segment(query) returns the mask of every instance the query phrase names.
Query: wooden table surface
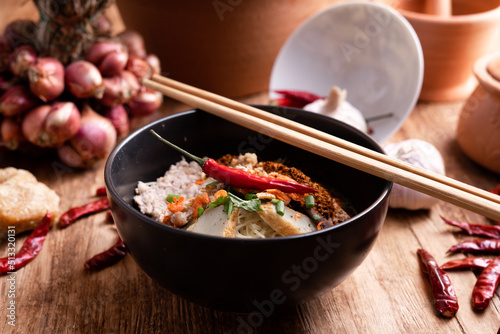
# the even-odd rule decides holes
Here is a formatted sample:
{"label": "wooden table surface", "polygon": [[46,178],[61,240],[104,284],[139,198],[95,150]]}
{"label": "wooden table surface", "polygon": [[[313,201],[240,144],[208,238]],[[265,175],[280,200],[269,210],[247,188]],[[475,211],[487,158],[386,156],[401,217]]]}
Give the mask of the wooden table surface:
{"label": "wooden table surface", "polygon": [[[130,256],[112,267],[98,272],[85,272],[83,265],[85,260],[110,246],[117,239],[114,226],[106,222],[106,214],[102,213],[83,219],[66,229],[52,228],[41,252],[34,261],[14,274],[14,280],[8,281],[9,276],[0,277],[0,333],[291,333],[496,333],[500,325],[500,300],[496,295],[485,312],[475,312],[471,305],[471,292],[477,278],[472,271],[450,272],[449,276],[457,292],[460,309],[454,318],[446,319],[437,315],[433,308],[430,288],[425,277],[420,273],[416,253],[417,249],[423,247],[433,254],[439,263],[464,255],[449,256],[445,254],[448,248],[459,241],[468,238],[442,222],[439,216],[479,223],[489,223],[485,218],[445,203],[440,203],[428,211],[413,212],[401,210],[390,210],[374,247],[362,265],[338,287],[319,298],[304,305],[276,312],[260,323],[246,314],[219,312],[185,301],[166,291],[142,272]],[[490,189],[500,181],[500,176],[486,170],[471,162],[459,149],[454,136],[457,117],[463,101],[451,103],[419,103],[401,129],[389,141],[418,138],[432,142],[442,153],[446,161],[447,175],[484,189]],[[32,158],[0,150],[0,168],[12,166],[29,170],[60,194],[62,210],[91,201],[96,188],[104,185],[103,176],[104,160],[93,169],[81,171],[65,167],[53,157]],[[161,115],[179,111],[185,107],[168,100],[162,110]],[[8,324],[9,300],[15,300],[15,328]],[[244,102],[264,102],[265,96],[255,96]],[[13,281],[16,297],[6,297]],[[6,254],[6,240],[0,242],[0,254]],[[19,247],[27,235],[20,235],[15,237]]]}

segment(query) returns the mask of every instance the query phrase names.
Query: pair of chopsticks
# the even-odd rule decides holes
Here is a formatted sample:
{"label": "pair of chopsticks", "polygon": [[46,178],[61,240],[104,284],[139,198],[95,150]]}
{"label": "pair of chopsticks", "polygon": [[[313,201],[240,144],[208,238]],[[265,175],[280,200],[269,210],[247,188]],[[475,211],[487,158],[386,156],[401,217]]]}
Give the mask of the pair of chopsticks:
{"label": "pair of chopsticks", "polygon": [[284,142],[365,172],[415,190],[495,220],[500,221],[500,196],[458,181],[440,174],[429,171],[369,149],[288,119],[186,84],[155,74],[149,79],[143,80],[144,85],[180,102],[205,111],[222,118]]}

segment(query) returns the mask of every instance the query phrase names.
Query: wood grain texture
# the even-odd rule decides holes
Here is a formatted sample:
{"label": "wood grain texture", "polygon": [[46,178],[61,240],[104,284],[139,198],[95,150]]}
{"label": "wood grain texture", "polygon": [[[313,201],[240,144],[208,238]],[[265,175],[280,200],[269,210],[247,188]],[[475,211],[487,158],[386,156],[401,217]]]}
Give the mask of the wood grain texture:
{"label": "wood grain texture", "polygon": [[[448,273],[459,298],[460,309],[454,318],[446,319],[437,315],[433,308],[430,285],[419,269],[416,250],[422,247],[428,250],[439,263],[465,256],[461,254],[448,256],[445,251],[454,244],[469,237],[459,234],[456,229],[443,223],[439,216],[478,223],[489,223],[484,217],[442,202],[429,211],[390,210],[376,244],[363,264],[336,289],[309,303],[290,309],[276,310],[264,321],[251,315],[215,311],[183,300],[165,291],[142,272],[130,257],[112,267],[99,272],[87,273],[82,266],[86,259],[112,245],[117,237],[114,227],[107,222],[104,213],[85,218],[65,229],[52,228],[42,251],[34,261],[15,274],[16,328],[11,327],[6,321],[9,283],[6,276],[0,277],[0,290],[2,294],[0,305],[0,333],[269,333],[494,333],[500,325],[500,301],[496,295],[486,312],[475,312],[471,305],[471,294],[476,278],[475,274],[469,271]],[[444,104],[419,104],[403,127],[390,141],[397,141],[409,138],[419,138],[433,143],[445,157],[447,175],[487,190],[500,182],[500,176],[483,169],[469,160],[459,149],[454,138],[455,125],[461,102]],[[32,158],[1,150],[0,167],[13,166],[30,170],[41,180],[56,190],[61,197],[62,210],[91,201],[96,188],[103,185],[104,161],[93,169],[82,171],[61,166],[55,157]],[[188,108],[167,100],[164,109],[156,117]],[[256,96],[244,102],[262,103],[265,99],[261,96]],[[6,241],[0,243],[0,254],[6,253]],[[18,235],[18,248],[27,235]]]}
{"label": "wood grain texture", "polygon": [[[130,256],[112,267],[95,273],[86,272],[83,267],[84,260],[112,245],[116,239],[116,232],[113,226],[106,222],[105,212],[83,219],[66,229],[52,228],[40,253],[34,261],[14,274],[15,282],[16,327],[12,327],[7,322],[10,283],[7,276],[0,276],[0,333],[263,333],[426,333],[496,333],[500,325],[500,300],[496,294],[485,312],[475,312],[471,305],[471,293],[477,276],[471,271],[448,272],[459,299],[460,309],[454,318],[446,319],[437,315],[432,306],[431,290],[425,276],[420,272],[416,252],[418,248],[424,247],[441,263],[453,258],[461,258],[463,254],[447,255],[446,250],[456,243],[469,238],[441,221],[439,216],[476,223],[490,223],[483,217],[440,201],[431,211],[410,212],[403,210],[390,210],[374,247],[362,265],[337,288],[308,303],[291,309],[277,310],[263,321],[250,315],[215,311],[183,300],[164,290],[141,271]],[[500,175],[490,172],[474,163],[463,154],[455,139],[456,122],[463,101],[452,103],[420,103],[400,130],[390,140],[397,141],[409,138],[419,138],[433,143],[445,157],[447,175],[456,179],[487,190],[500,182]],[[41,181],[53,188],[61,197],[61,210],[92,201],[95,189],[103,185],[104,162],[99,163],[94,169],[82,171],[65,167],[53,156],[34,158],[0,149],[0,168],[12,166],[29,170]],[[136,127],[161,116],[189,108],[168,100],[161,112],[134,123]],[[244,99],[245,103],[266,103],[266,97],[260,95]],[[7,245],[6,240],[0,240],[0,257],[5,256]],[[16,244],[19,249],[27,234],[16,236]],[[8,13],[2,12],[9,19]]]}

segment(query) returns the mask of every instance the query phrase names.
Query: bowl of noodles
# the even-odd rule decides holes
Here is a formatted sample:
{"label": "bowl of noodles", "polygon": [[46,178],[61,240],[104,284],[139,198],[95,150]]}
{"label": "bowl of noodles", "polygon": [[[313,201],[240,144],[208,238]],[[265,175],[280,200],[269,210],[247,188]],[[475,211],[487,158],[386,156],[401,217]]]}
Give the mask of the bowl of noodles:
{"label": "bowl of noodles", "polygon": [[[135,131],[117,145],[107,160],[104,175],[112,212],[119,233],[133,259],[146,274],[170,292],[189,301],[220,310],[269,314],[280,308],[304,303],[330,291],[353,273],[369,253],[385,220],[392,183],[295,147],[211,115],[201,110],[190,110],[155,121]],[[369,136],[338,120],[298,109],[267,106],[256,106],[266,111],[278,114],[382,153],[380,146]],[[211,157],[218,174],[162,142],[153,132],[205,161]]]}

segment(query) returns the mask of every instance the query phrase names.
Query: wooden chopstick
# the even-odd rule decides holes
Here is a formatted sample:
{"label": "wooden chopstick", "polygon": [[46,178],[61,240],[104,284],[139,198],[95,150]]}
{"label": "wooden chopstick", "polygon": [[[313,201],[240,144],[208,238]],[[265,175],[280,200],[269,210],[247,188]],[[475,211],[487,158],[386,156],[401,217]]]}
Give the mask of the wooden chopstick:
{"label": "wooden chopstick", "polygon": [[332,144],[386,163],[411,172],[465,191],[487,199],[500,204],[500,196],[484,190],[428,170],[420,168],[406,162],[369,149],[363,146],[357,145],[345,140],[310,127],[264,111],[234,100],[182,83],[172,79],[154,74],[151,80],[176,89],[189,93],[236,110],[241,111],[254,116],[308,135]]}
{"label": "wooden chopstick", "polygon": [[500,220],[500,203],[499,196],[441,175],[420,169],[414,166],[392,158],[292,121],[273,115],[255,108],[179,82],[155,74],[151,79],[147,79],[142,82],[145,86],[158,91],[169,97],[182,102],[193,107],[198,108],[245,127],[338,162],[429,195],[495,220]]}

